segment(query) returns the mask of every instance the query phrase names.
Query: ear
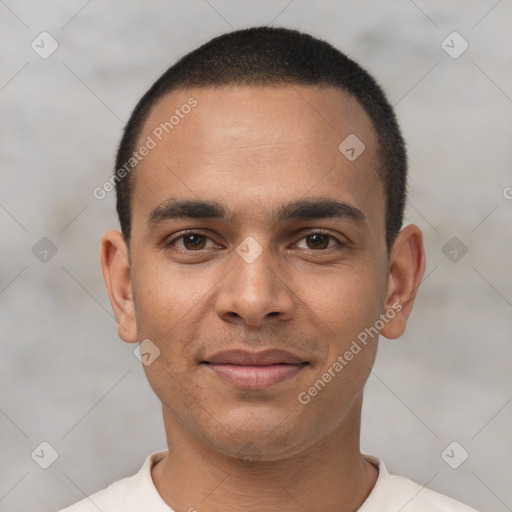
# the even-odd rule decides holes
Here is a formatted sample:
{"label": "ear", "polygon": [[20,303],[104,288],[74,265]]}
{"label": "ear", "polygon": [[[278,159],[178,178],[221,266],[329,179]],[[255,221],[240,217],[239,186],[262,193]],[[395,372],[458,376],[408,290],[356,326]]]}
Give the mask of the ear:
{"label": "ear", "polygon": [[390,340],[400,337],[405,331],[408,318],[412,310],[415,298],[425,270],[425,254],[422,233],[418,226],[411,224],[402,229],[397,236],[390,253],[389,264],[389,273],[385,307],[385,311],[395,310],[395,314],[392,318],[381,330],[381,334]]}
{"label": "ear", "polygon": [[118,324],[118,334],[121,339],[128,343],[133,343],[137,341],[137,333],[134,302],[132,292],[130,266],[127,246],[123,236],[119,231],[109,230],[103,236],[101,242],[100,256],[102,271],[110,301]]}

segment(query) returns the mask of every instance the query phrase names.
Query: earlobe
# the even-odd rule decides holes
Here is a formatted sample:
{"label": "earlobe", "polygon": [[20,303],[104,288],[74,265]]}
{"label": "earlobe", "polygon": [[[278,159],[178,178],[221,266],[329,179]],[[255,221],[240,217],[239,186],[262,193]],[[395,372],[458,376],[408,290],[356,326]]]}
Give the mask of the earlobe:
{"label": "earlobe", "polygon": [[124,342],[133,343],[137,341],[137,332],[131,278],[130,266],[127,246],[123,236],[119,231],[110,230],[103,235],[101,243],[100,256],[102,271],[110,301],[118,324],[118,335]]}
{"label": "earlobe", "polygon": [[425,254],[421,230],[415,224],[410,224],[401,230],[397,237],[390,253],[388,285],[385,306],[385,311],[395,310],[393,317],[381,330],[381,334],[388,339],[394,339],[400,337],[406,329],[407,321],[412,309],[417,292],[425,271]]}

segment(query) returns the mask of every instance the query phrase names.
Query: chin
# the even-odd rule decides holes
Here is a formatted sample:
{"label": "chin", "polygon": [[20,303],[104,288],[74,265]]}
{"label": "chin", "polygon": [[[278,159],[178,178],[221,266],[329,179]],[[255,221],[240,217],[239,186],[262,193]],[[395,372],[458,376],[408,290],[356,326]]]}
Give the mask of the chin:
{"label": "chin", "polygon": [[210,439],[210,445],[227,456],[249,462],[281,460],[301,451],[307,443],[296,425],[288,420],[286,424],[283,417],[273,421],[262,421],[261,415],[260,418],[236,423],[232,421],[224,428],[218,427],[216,439]]}

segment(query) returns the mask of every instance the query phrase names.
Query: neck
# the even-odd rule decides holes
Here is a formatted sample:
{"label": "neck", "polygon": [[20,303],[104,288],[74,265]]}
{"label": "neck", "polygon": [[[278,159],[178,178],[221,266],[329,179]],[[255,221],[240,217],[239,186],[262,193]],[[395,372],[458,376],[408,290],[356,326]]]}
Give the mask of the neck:
{"label": "neck", "polygon": [[319,510],[326,512],[355,512],[367,498],[374,486],[378,475],[378,470],[361,456],[359,444],[360,418],[360,402],[357,414],[348,419],[336,432],[318,442],[285,458],[271,461],[255,460],[245,460],[228,456],[203,443],[181,427],[164,407],[164,416],[169,452],[152,470],[152,477],[156,487],[163,500],[177,512],[217,512],[225,510],[251,512]]}

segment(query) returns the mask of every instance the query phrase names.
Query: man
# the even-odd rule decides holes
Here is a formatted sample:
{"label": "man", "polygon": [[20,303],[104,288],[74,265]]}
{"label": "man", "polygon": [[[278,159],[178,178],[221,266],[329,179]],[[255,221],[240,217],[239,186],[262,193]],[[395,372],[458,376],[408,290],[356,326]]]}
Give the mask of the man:
{"label": "man", "polygon": [[168,69],[141,99],[127,124],[118,152],[114,177],[121,231],[108,231],[102,239],[101,258],[103,273],[122,341],[139,344],[147,380],[162,403],[168,450],[150,454],[141,470],[65,510],[69,512],[171,511],[311,511],[334,512],[471,511],[464,505],[398,476],[391,476],[380,459],[360,453],[359,438],[363,390],[376,356],[378,337],[397,338],[403,333],[426,265],[421,231],[413,224],[401,229],[406,187],[406,154],[398,123],[381,89],[367,72],[327,43],[296,31],[264,27],[233,32],[211,40]]}

